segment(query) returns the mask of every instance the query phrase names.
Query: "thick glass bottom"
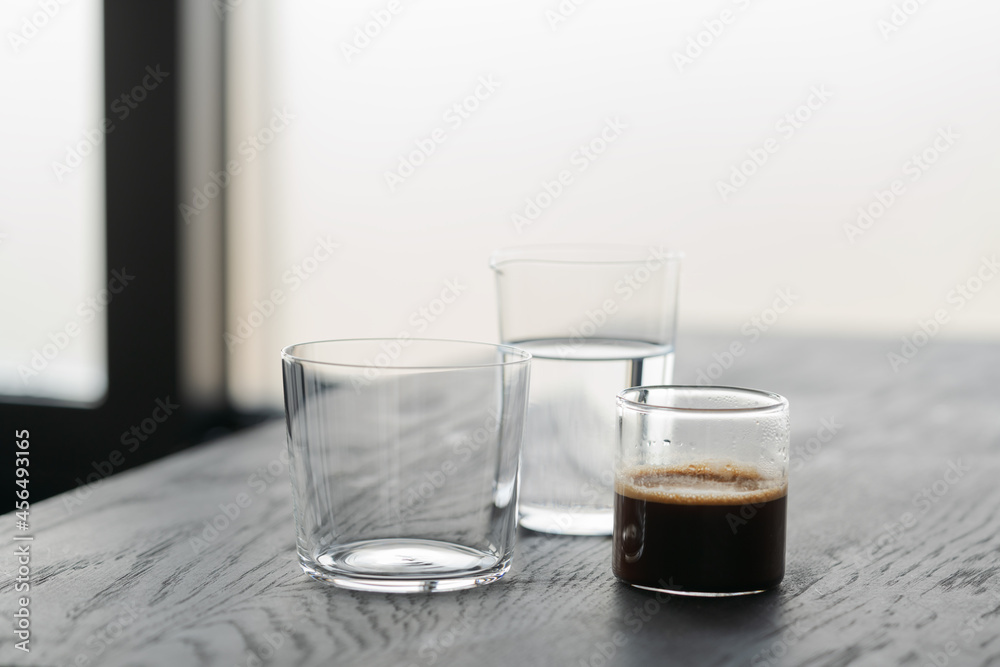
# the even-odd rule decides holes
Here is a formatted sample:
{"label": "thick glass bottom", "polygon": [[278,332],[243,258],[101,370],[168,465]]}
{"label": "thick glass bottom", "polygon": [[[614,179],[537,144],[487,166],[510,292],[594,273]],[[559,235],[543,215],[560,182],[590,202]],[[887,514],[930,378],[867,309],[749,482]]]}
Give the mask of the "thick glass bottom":
{"label": "thick glass bottom", "polygon": [[576,507],[541,506],[521,503],[519,510],[519,522],[522,527],[538,532],[567,535],[588,536],[606,536],[612,534],[613,524],[613,509],[592,509]]}
{"label": "thick glass bottom", "polygon": [[363,541],[340,545],[312,556],[300,552],[300,565],[310,577],[347,589],[378,592],[397,592],[404,593],[460,590],[489,584],[503,577],[510,568],[510,560],[492,552],[440,541],[410,538],[395,538]]}
{"label": "thick glass bottom", "polygon": [[655,592],[667,593],[673,595],[693,597],[729,597],[751,595],[766,592],[770,588],[764,588],[753,590],[730,592],[704,592],[666,588],[660,587],[635,584],[622,580],[620,580],[624,583],[638,589]]}

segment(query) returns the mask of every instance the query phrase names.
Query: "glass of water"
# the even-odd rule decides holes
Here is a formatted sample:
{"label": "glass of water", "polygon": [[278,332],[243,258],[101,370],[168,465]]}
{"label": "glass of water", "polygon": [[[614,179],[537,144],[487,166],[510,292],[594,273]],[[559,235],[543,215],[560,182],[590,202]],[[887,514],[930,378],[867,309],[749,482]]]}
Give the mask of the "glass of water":
{"label": "glass of water", "polygon": [[630,386],[669,383],[672,379],[680,253],[660,247],[600,245],[539,246],[501,249],[490,258],[497,279],[501,341],[532,353],[533,367],[523,455],[519,521],[524,527],[541,532],[578,535],[611,535],[613,520],[613,469],[615,442],[615,394]]}
{"label": "glass of water", "polygon": [[456,590],[487,584],[501,578],[509,569],[515,541],[519,462],[528,390],[530,354],[506,345],[406,338],[338,340],[291,345],[282,351],[287,434],[299,560],[304,571],[314,578],[356,590],[403,592]]}

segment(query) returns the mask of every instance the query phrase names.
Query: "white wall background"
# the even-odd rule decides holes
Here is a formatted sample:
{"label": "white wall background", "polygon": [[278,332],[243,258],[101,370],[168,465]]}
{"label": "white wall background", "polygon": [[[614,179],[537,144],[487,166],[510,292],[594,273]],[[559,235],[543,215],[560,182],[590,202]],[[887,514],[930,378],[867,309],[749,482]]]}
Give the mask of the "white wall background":
{"label": "white wall background", "polygon": [[[875,336],[898,340],[942,308],[949,318],[936,338],[1000,338],[1000,280],[985,280],[960,309],[955,285],[994,273],[981,262],[1000,251],[1000,40],[1000,4],[987,0],[939,2],[850,0],[822,4],[777,0],[661,3],[644,0],[562,2],[417,0],[332,3],[264,0],[233,4],[227,17],[232,34],[231,157],[241,168],[226,191],[233,216],[230,253],[234,286],[227,315],[233,393],[247,405],[281,401],[279,349],[296,341],[341,337],[410,335],[485,340],[497,339],[493,278],[487,264],[491,251],[504,245],[561,242],[663,243],[687,251],[681,284],[680,329],[734,332],[772,303],[779,289],[791,290],[798,300],[767,332]],[[517,229],[511,219],[564,169],[573,181],[530,225]],[[412,174],[391,192],[384,176],[439,127],[446,137]],[[769,140],[773,154],[724,202],[717,185]],[[844,228],[898,179],[896,200],[864,232],[849,239]],[[628,125],[582,173],[576,151],[599,134],[609,117]],[[459,127],[445,112],[475,91],[481,76],[500,84]],[[452,279],[465,286],[461,296],[431,323],[419,315]],[[340,244],[328,260],[310,260],[319,237]],[[387,21],[367,45],[354,39],[374,17]],[[263,134],[277,108],[294,116],[281,131]],[[674,57],[700,36],[703,47],[681,68]],[[562,6],[576,10],[553,28],[548,14]],[[828,91],[828,99],[801,110],[816,88]],[[921,169],[911,160],[925,152],[936,161]],[[315,269],[306,280],[293,278],[295,267]],[[253,304],[277,295],[282,301],[272,308]],[[794,128],[785,117],[797,112],[803,120]],[[359,49],[345,57],[345,43]]]}

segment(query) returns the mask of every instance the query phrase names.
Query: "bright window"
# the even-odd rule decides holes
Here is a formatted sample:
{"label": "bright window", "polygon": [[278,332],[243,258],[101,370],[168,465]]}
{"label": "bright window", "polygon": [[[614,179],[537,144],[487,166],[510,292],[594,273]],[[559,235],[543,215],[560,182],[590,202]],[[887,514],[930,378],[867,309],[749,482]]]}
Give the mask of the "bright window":
{"label": "bright window", "polygon": [[0,171],[0,342],[0,395],[92,403],[100,400],[107,388],[106,305],[115,295],[107,289],[114,276],[105,274],[104,136],[109,129],[104,101],[102,3],[96,0],[56,1],[5,0],[0,11],[0,88],[5,98],[0,108],[0,127],[5,128]]}

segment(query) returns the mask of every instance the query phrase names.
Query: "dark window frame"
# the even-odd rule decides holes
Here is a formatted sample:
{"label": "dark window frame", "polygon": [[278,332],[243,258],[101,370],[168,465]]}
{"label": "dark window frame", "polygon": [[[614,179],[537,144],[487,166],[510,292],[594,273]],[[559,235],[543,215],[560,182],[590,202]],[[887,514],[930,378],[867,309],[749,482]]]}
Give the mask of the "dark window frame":
{"label": "dark window frame", "polygon": [[[212,436],[258,420],[256,416],[236,413],[225,395],[224,375],[215,400],[188,401],[184,372],[183,316],[185,295],[179,271],[185,268],[178,202],[181,141],[179,126],[180,48],[186,47],[180,31],[183,0],[139,4],[126,0],[104,0],[104,96],[106,117],[111,117],[110,103],[143,80],[147,66],[169,73],[129,119],[106,136],[106,276],[123,269],[136,277],[107,306],[108,389],[104,400],[95,407],[7,396],[0,405],[0,421],[7,426],[8,437],[25,428],[31,433],[31,500],[36,501],[161,457]],[[224,306],[224,256],[213,260],[213,288]],[[222,69],[224,27],[221,21],[210,37],[219,40],[219,62],[203,64]],[[225,353],[221,330],[215,340],[204,341]],[[224,141],[221,124],[217,129],[220,143]]]}

